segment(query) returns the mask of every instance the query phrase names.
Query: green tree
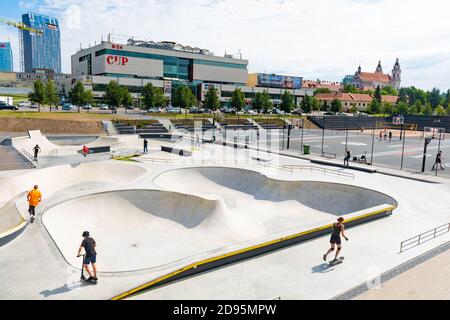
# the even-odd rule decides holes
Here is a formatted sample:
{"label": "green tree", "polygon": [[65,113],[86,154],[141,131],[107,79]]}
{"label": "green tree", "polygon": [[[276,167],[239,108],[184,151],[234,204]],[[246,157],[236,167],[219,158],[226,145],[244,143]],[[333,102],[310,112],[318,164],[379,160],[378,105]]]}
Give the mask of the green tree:
{"label": "green tree", "polygon": [[408,93],[407,88],[401,88],[399,92],[399,102],[409,103],[408,102]]}
{"label": "green tree", "polygon": [[302,100],[300,106],[304,114],[305,113],[310,113],[312,110],[312,105],[310,96],[306,95],[305,96]]}
{"label": "green tree", "polygon": [[154,91],[154,106],[160,108],[165,107],[168,105],[169,101],[167,97],[164,94],[163,90],[160,88],[155,88]]}
{"label": "green tree", "polygon": [[343,91],[346,93],[359,93],[359,91],[354,85],[348,84],[346,86],[345,84]]}
{"label": "green tree", "polygon": [[34,82],[33,87],[33,91],[29,93],[28,97],[31,102],[38,104],[38,109],[40,113],[40,108],[41,104],[44,104],[46,99],[46,91],[43,83],[39,80],[38,80]]}
{"label": "green tree", "polygon": [[52,107],[57,105],[59,101],[59,98],[56,86],[54,82],[50,79],[48,79],[45,88],[45,104],[48,104],[50,107],[50,112],[52,109]]}
{"label": "green tree", "polygon": [[[133,98],[127,86],[122,86],[121,88],[120,86],[121,96],[121,103],[125,108],[125,110],[129,109],[128,108],[128,107],[133,106]],[[126,112],[128,111],[124,111]]]}
{"label": "green tree", "polygon": [[372,101],[369,105],[367,109],[367,112],[370,114],[376,114],[380,113],[381,107],[381,103],[375,98],[374,97]]}
{"label": "green tree", "polygon": [[323,93],[331,93],[331,90],[328,88],[319,88],[315,90],[313,94],[314,95],[320,94]]}
{"label": "green tree", "polygon": [[244,107],[245,103],[245,97],[240,88],[238,88],[233,91],[230,101],[231,102],[231,106],[237,110],[237,111],[241,111]]}
{"label": "green tree", "polygon": [[267,90],[265,90],[261,93],[260,97],[261,105],[261,109],[259,110],[263,110],[264,113],[269,113],[273,108],[273,104],[271,100],[270,96]]}
{"label": "green tree", "polygon": [[336,98],[332,100],[331,104],[330,111],[335,113],[343,111],[342,110],[342,102]]}
{"label": "green tree", "polygon": [[413,114],[420,114],[422,110],[422,104],[420,100],[417,100],[412,107],[411,110]]}
{"label": "green tree", "polygon": [[400,101],[397,105],[396,110],[399,115],[407,115],[409,112],[408,104],[406,102]]}
{"label": "green tree", "polygon": [[198,105],[198,102],[195,96],[191,90],[188,86],[181,86],[176,89],[172,98],[172,103],[173,101],[174,106],[184,108],[190,108],[190,107]]}
{"label": "green tree", "polygon": [[353,114],[358,112],[358,109],[355,103],[352,103],[350,108],[349,111],[350,113],[354,113]]}
{"label": "green tree", "polygon": [[314,111],[319,111],[320,109],[320,104],[318,100],[314,97],[312,97],[311,100],[312,101],[311,105],[311,109]]}
{"label": "green tree", "polygon": [[388,102],[385,102],[382,104],[381,111],[384,115],[385,114],[389,114],[389,115],[393,113],[393,108],[392,104]]}
{"label": "green tree", "polygon": [[441,104],[441,94],[439,89],[437,88],[433,88],[431,92],[428,93],[428,102],[432,105],[430,106],[434,109],[439,105]]}
{"label": "green tree", "polygon": [[216,87],[210,86],[205,94],[204,102],[204,106],[209,110],[215,111],[215,110],[219,109],[220,105],[220,99],[218,95],[218,89],[214,88]]}
{"label": "green tree", "polygon": [[295,107],[294,95],[289,92],[290,91],[285,90],[282,95],[281,97],[281,101],[280,108],[281,110],[287,113],[290,113]]}
{"label": "green tree", "polygon": [[377,87],[374,94],[374,99],[376,99],[381,105],[382,99],[381,89],[380,86],[377,86]]}
{"label": "green tree", "polygon": [[85,104],[85,89],[83,84],[81,81],[77,81],[75,85],[71,90],[69,93],[69,99],[72,104],[78,107],[78,112],[80,112],[80,110],[81,106]]}
{"label": "green tree", "polygon": [[148,83],[143,87],[142,91],[142,95],[143,105],[147,108],[145,109],[150,109],[156,107],[155,102],[155,87],[151,84],[153,83]]}
{"label": "green tree", "polygon": [[447,111],[443,106],[439,105],[435,110],[437,116],[445,116],[447,115]]}
{"label": "green tree", "polygon": [[258,92],[257,92],[252,100],[252,108],[259,111],[263,110],[262,105],[262,93]]}
{"label": "green tree", "polygon": [[325,99],[323,102],[322,109],[322,111],[328,111],[328,103]]}
{"label": "green tree", "polygon": [[432,115],[433,113],[433,109],[431,103],[427,103],[422,109],[422,110],[421,114],[424,115]]}
{"label": "green tree", "polygon": [[106,88],[106,91],[103,98],[104,98],[105,102],[115,110],[120,107],[122,103],[123,93],[123,91],[117,81],[110,81]]}
{"label": "green tree", "polygon": [[381,94],[383,95],[387,95],[398,96],[398,94],[397,90],[394,90],[396,89],[390,86],[387,86],[382,89],[381,90]]}
{"label": "green tree", "polygon": [[93,105],[94,103],[94,96],[92,90],[86,90],[84,94],[84,104],[88,104]]}

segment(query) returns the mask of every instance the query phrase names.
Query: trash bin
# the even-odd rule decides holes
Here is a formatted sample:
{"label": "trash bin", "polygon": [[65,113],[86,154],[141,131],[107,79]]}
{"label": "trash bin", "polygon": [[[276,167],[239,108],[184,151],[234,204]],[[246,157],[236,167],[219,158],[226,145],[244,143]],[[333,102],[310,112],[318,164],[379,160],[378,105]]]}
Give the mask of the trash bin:
{"label": "trash bin", "polygon": [[304,155],[309,155],[310,153],[310,145],[304,145],[303,147],[303,151]]}

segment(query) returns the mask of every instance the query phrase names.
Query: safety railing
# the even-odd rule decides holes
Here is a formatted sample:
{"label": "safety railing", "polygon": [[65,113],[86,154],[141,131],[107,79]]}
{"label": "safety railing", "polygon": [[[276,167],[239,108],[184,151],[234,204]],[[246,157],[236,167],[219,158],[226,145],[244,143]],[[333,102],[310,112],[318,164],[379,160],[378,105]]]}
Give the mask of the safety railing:
{"label": "safety railing", "polygon": [[423,233],[411,238],[401,242],[400,247],[400,251],[399,253],[409,250],[420,245],[424,243],[432,240],[438,237],[450,232],[450,223],[447,223],[447,224],[440,226],[436,228]]}
{"label": "safety railing", "polygon": [[58,156],[58,149],[53,149],[55,150],[51,150],[48,154],[49,156],[54,157]]}
{"label": "safety railing", "polygon": [[336,170],[325,168],[315,166],[295,165],[286,165],[283,167],[287,167],[293,169],[291,170],[309,171],[312,173],[314,172],[321,173],[325,175],[331,175],[335,176],[339,178],[344,178],[352,180],[356,179],[355,178],[355,174],[347,172],[345,172],[341,170]]}

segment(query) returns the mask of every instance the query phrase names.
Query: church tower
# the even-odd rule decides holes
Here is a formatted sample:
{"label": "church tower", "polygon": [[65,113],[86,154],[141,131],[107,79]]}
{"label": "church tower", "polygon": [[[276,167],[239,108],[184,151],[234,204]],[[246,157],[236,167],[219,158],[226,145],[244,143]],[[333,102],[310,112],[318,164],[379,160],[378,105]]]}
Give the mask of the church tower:
{"label": "church tower", "polygon": [[401,86],[401,68],[398,57],[396,60],[396,62],[393,68],[391,78],[391,86],[397,90],[399,90]]}
{"label": "church tower", "polygon": [[376,69],[375,73],[379,73],[382,74],[383,72],[382,65],[381,67],[381,62],[380,60]]}

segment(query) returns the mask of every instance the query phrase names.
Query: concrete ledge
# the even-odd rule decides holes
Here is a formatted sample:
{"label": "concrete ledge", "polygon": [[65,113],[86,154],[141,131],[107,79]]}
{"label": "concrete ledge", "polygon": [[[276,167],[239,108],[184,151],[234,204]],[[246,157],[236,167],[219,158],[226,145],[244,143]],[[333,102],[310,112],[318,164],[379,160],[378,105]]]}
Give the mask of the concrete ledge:
{"label": "concrete ledge", "polygon": [[359,166],[350,164],[349,166],[345,166],[341,163],[340,163],[333,161],[327,160],[311,159],[310,161],[311,163],[323,165],[337,167],[354,170],[370,173],[377,173],[378,169],[374,167],[370,166]]}
{"label": "concrete ledge", "polygon": [[[187,277],[202,273],[206,271],[210,270],[265,254],[290,246],[310,240],[324,235],[331,234],[331,224],[325,226],[276,239],[271,241],[238,250],[218,256],[192,263],[180,269],[130,290],[115,296],[110,299],[115,300],[121,300],[131,296],[142,291],[159,287]],[[365,210],[358,213],[354,213],[349,216],[351,216],[346,222],[346,227],[352,227],[374,220],[390,216],[398,206],[383,205],[376,208],[382,208],[369,213],[359,214]]]}
{"label": "concrete ledge", "polygon": [[165,146],[161,146],[161,151],[170,153],[177,154],[181,156],[191,156],[193,152],[182,149],[181,149]]}
{"label": "concrete ledge", "polygon": [[175,139],[173,140],[178,140],[184,136],[180,135],[175,135],[168,133],[142,133],[144,134],[139,134],[140,138],[145,139],[143,138],[150,139],[168,139],[170,140]]}

